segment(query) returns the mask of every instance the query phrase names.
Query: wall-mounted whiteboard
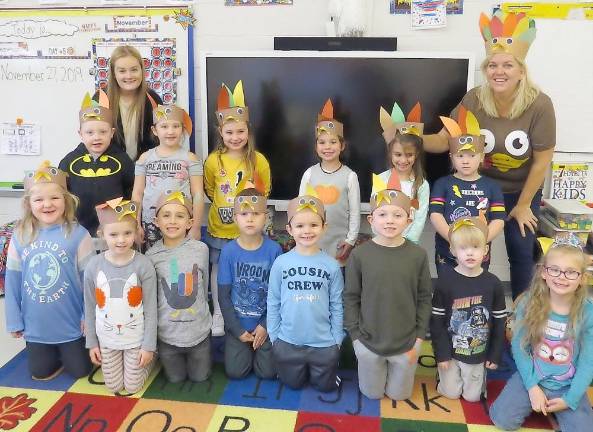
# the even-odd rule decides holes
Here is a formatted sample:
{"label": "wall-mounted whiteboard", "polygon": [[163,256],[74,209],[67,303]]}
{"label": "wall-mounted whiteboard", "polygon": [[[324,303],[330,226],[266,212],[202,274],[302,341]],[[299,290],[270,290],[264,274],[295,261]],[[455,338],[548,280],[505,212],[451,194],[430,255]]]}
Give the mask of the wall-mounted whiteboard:
{"label": "wall-mounted whiteboard", "polygon": [[46,9],[0,10],[0,92],[4,101],[0,113],[0,123],[13,123],[20,117],[24,125],[40,125],[40,155],[14,155],[0,154],[0,181],[20,181],[24,170],[34,168],[46,158],[56,165],[64,155],[78,145],[78,112],[85,92],[93,93],[95,89],[106,84],[110,53],[119,45],[131,44],[140,51],[147,69],[146,76],[150,86],[167,102],[174,102],[187,109],[193,117],[193,36],[195,21],[188,8],[108,8]]}
{"label": "wall-mounted whiteboard", "polygon": [[561,152],[592,153],[593,149],[593,22],[585,20],[536,19],[537,36],[531,47],[526,59],[532,79],[553,101],[557,122],[557,142],[556,151]]}

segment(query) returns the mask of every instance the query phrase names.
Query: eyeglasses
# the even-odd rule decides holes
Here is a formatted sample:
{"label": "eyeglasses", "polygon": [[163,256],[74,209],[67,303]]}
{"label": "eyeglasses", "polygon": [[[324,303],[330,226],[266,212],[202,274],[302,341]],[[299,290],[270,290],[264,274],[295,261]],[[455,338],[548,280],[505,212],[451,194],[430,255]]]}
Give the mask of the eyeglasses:
{"label": "eyeglasses", "polygon": [[578,279],[581,275],[581,272],[579,272],[575,270],[560,270],[559,268],[555,267],[544,267],[548,275],[552,277],[558,277],[562,275],[568,280],[574,280]]}

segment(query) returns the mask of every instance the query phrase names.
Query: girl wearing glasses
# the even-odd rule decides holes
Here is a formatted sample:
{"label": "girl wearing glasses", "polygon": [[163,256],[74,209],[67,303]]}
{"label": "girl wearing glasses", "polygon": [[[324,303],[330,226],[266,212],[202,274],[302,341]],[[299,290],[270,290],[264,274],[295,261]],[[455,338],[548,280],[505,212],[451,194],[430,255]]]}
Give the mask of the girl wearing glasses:
{"label": "girl wearing glasses", "polygon": [[510,378],[502,392],[490,408],[490,417],[496,426],[505,430],[515,430],[521,427],[526,417],[533,411],[540,412],[546,415],[554,413],[562,431],[588,431],[593,423],[593,412],[586,391],[593,378],[593,302],[587,297],[587,284],[585,272],[588,260],[575,236],[571,235],[567,237],[557,238],[536,269],[531,288],[518,299],[517,304],[515,329],[512,341],[512,350],[518,371]]}

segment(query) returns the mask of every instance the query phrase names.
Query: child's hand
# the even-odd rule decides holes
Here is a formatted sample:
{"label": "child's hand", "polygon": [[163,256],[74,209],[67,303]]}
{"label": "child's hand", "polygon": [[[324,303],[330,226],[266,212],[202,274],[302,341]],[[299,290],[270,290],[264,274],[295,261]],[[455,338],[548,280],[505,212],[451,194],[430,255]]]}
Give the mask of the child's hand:
{"label": "child's hand", "polygon": [[545,415],[547,415],[547,407],[548,401],[546,396],[542,389],[538,385],[534,385],[528,392],[531,405],[533,410],[537,412],[541,412]]}
{"label": "child's hand", "polygon": [[137,227],[136,235],[135,237],[135,241],[138,245],[142,245],[144,242],[144,231],[143,227],[139,224]]}
{"label": "child's hand", "polygon": [[189,232],[191,238],[192,238],[195,240],[200,240],[201,238],[201,231],[200,226],[196,224],[197,225],[192,226],[192,227]]}
{"label": "child's hand", "polygon": [[405,353],[407,355],[409,364],[412,365],[416,363],[418,359],[419,354],[422,341],[422,340],[423,339],[417,338],[415,343],[411,350]]}
{"label": "child's hand", "polygon": [[559,398],[555,398],[547,401],[546,408],[547,412],[552,413],[552,412],[556,412],[568,409],[568,406],[564,400],[565,399]]}
{"label": "child's hand", "polygon": [[150,351],[140,350],[139,366],[143,368],[149,365],[152,360],[154,356],[154,353]]}
{"label": "child's hand", "polygon": [[15,331],[17,332],[12,332],[10,333],[13,338],[21,338],[23,335],[23,331]]}
{"label": "child's hand", "polygon": [[258,324],[253,333],[252,334],[254,338],[253,345],[252,345],[254,350],[256,350],[263,345],[263,344],[267,338],[268,334],[266,329],[262,326]]}
{"label": "child's hand", "polygon": [[498,365],[492,362],[488,361],[485,362],[485,367],[490,370],[496,370],[498,367]]}
{"label": "child's hand", "polygon": [[348,258],[353,248],[354,247],[350,244],[346,242],[342,242],[338,244],[337,248],[337,252],[336,259],[339,261],[346,261]]}
{"label": "child's hand", "polygon": [[447,361],[439,362],[438,363],[438,368],[443,370],[445,371],[449,369],[450,363],[452,361],[448,360]]}
{"label": "child's hand", "polygon": [[100,366],[102,362],[102,359],[99,347],[95,347],[90,349],[89,350],[89,354],[91,362],[95,365]]}
{"label": "child's hand", "polygon": [[244,331],[242,335],[238,338],[241,342],[250,343],[254,342],[254,335],[246,331]]}

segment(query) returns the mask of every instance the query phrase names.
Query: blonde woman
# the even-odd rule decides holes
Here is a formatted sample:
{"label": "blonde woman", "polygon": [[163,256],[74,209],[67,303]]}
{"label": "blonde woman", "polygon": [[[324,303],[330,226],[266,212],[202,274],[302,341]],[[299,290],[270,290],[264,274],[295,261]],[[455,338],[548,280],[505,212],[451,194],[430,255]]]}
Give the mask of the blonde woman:
{"label": "blonde woman", "polygon": [[[523,14],[504,14],[497,10],[491,19],[482,14],[480,21],[480,29],[486,45],[486,57],[481,66],[485,83],[469,91],[450,115],[456,118],[461,105],[474,113],[485,137],[485,158],[481,173],[497,181],[502,188],[509,219],[504,228],[506,246],[510,265],[513,299],[526,289],[532,276],[533,258],[533,248],[538,218],[542,184],[553,155],[555,145],[556,125],[554,109],[550,98],[536,87],[529,79],[525,57],[530,45],[535,38],[535,22]],[[449,151],[448,139],[450,134],[443,128],[438,134],[424,136],[424,147],[430,153]]]}
{"label": "blonde woman", "polygon": [[[157,145],[156,140],[150,129],[153,123],[153,111],[149,96],[158,104],[162,104],[162,100],[155,92],[148,88],[145,78],[145,70],[143,60],[138,50],[130,46],[119,46],[113,51],[110,60],[107,94],[110,102],[110,107],[113,113],[113,123],[116,131],[111,143],[128,152],[127,153],[134,162],[143,153]],[[99,94],[94,94],[96,100]]]}

